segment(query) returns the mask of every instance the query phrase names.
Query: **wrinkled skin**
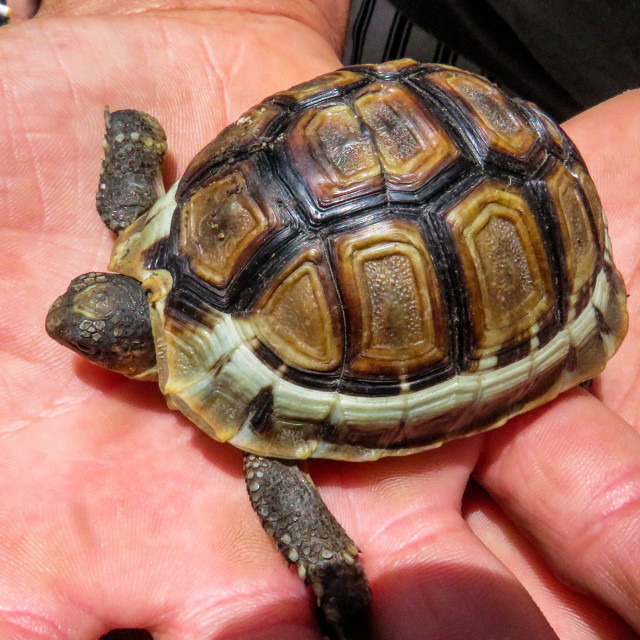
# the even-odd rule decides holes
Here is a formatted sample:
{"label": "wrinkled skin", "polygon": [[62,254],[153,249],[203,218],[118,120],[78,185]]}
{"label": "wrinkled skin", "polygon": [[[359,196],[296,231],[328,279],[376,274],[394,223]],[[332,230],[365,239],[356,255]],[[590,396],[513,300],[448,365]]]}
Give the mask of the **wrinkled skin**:
{"label": "wrinkled skin", "polygon": [[[93,16],[91,1],[45,3],[43,12],[56,13],[0,31],[2,199],[0,309],[2,391],[0,399],[0,637],[92,640],[114,627],[147,627],[157,640],[318,638],[318,632],[303,584],[286,567],[251,510],[243,485],[241,452],[211,441],[166,405],[152,383],[135,383],[86,363],[45,336],[44,317],[53,298],[79,273],[105,269],[113,239],[95,212],[94,199],[101,156],[102,107],[144,109],[158,117],[168,132],[170,151],[164,178],[171,184],[189,160],[223,126],[269,93],[339,66],[336,54],[342,21],[337,0],[318,0],[319,11],[311,2],[268,3],[290,17],[226,11],[183,11]],[[313,463],[310,469],[329,507],[363,550],[363,562],[371,583],[373,638],[417,639],[498,638],[584,640],[634,638],[640,631],[640,413],[638,401],[640,321],[640,92],[623,95],[572,120],[566,127],[585,156],[608,213],[615,257],[629,290],[630,332],[620,351],[589,392],[580,388],[488,435],[457,441],[433,452],[371,464]],[[126,6],[143,9],[142,0]]]}

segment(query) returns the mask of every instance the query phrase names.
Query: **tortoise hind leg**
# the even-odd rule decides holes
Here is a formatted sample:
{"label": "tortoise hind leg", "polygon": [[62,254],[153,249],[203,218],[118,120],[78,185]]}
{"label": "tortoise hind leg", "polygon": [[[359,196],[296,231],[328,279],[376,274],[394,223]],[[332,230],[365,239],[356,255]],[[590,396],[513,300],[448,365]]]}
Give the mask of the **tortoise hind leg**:
{"label": "tortoise hind leg", "polygon": [[371,594],[362,566],[358,558],[358,549],[325,505],[308,475],[300,470],[295,462],[266,458],[245,453],[244,464],[245,478],[252,506],[258,515],[266,532],[275,539],[276,545],[289,564],[295,564],[301,579],[311,586],[316,596],[318,613],[321,629],[331,640],[351,640],[365,636],[366,616]]}
{"label": "tortoise hind leg", "polygon": [[100,184],[96,197],[96,205],[101,218],[110,229],[119,233],[148,211],[164,192],[162,173],[162,164],[167,147],[165,132],[159,123],[151,116],[143,112],[134,110],[123,110],[110,113],[108,107],[105,110],[106,135],[103,144],[105,155],[102,165]]}

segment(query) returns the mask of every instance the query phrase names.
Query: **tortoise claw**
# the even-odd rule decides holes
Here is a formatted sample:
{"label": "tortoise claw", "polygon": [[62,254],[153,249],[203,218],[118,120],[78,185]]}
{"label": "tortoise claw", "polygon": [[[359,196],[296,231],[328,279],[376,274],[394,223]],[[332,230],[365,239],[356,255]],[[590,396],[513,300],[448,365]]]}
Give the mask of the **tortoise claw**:
{"label": "tortoise claw", "polygon": [[361,563],[357,560],[352,564],[343,562],[320,563],[311,570],[310,584],[317,598],[317,611],[320,628],[325,637],[331,640],[363,640],[369,637],[367,630],[367,616],[371,594]]}

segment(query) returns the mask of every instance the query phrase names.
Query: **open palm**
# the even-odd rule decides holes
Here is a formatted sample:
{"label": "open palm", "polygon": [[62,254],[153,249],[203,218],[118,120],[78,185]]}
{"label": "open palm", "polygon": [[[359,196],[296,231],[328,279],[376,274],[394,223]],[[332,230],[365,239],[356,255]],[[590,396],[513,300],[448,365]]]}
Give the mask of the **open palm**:
{"label": "open palm", "polygon": [[[77,273],[105,269],[113,239],[95,213],[94,198],[101,155],[102,107],[142,109],[158,117],[168,134],[167,184],[177,178],[191,157],[223,127],[265,96],[340,65],[334,50],[343,13],[330,14],[328,2],[287,4],[289,13],[244,11],[171,11],[122,16],[52,16],[4,29],[0,37],[2,120],[0,124],[1,247],[0,318],[2,389],[0,399],[0,638],[93,639],[115,627],[146,627],[157,640],[317,638],[307,591],[294,573],[288,571],[251,510],[244,486],[240,451],[211,441],[177,413],[168,410],[155,384],[131,382],[82,361],[47,338],[43,321],[50,303]],[[640,205],[640,93],[629,93],[575,119],[566,127],[587,160],[608,213],[614,252],[630,293],[630,333],[621,350],[589,393],[578,389],[488,435],[457,441],[433,452],[374,463],[313,463],[310,469],[328,505],[360,547],[373,590],[373,636],[377,638],[467,638],[472,628],[474,638],[633,638],[640,630],[640,417],[637,387],[640,375],[637,287],[640,271]]]}

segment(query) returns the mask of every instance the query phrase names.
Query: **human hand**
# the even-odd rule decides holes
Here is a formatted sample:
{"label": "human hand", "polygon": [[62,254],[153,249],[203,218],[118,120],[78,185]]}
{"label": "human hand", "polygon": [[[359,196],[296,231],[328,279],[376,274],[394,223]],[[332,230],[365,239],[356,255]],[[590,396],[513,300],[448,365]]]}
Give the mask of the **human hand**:
{"label": "human hand", "polygon": [[[328,19],[310,3],[269,4],[273,15],[228,10],[155,12],[136,15],[40,18],[0,33],[4,112],[1,133],[4,187],[1,301],[3,394],[0,448],[0,638],[94,638],[114,627],[147,627],[157,640],[201,638],[316,638],[317,632],[303,584],[286,568],[252,512],[244,487],[240,452],[210,440],[179,415],[168,410],[155,384],[131,382],[86,363],[46,338],[43,320],[49,305],[77,273],[105,269],[113,240],[95,212],[94,199],[101,154],[102,107],[144,109],[160,119],[169,137],[168,184],[178,177],[190,158],[225,125],[268,94],[339,66],[333,44],[343,20],[322,3]],[[473,637],[553,638],[539,607],[561,638],[635,638],[621,617],[640,631],[637,542],[640,438],[627,423],[638,423],[633,395],[639,372],[633,290],[639,272],[639,236],[632,224],[639,177],[640,140],[630,147],[629,137],[639,129],[638,94],[628,94],[572,121],[569,129],[589,163],[609,214],[615,257],[630,290],[631,334],[593,390],[601,401],[579,389],[491,434],[452,443],[435,452],[370,464],[314,463],[311,471],[328,505],[363,550],[363,561],[372,585],[374,638]],[[574,581],[588,596],[567,589],[555,575]],[[496,500],[467,483],[471,472]],[[48,12],[69,10],[71,3],[56,3]],[[76,11],[92,11],[91,3],[73,3]]]}

